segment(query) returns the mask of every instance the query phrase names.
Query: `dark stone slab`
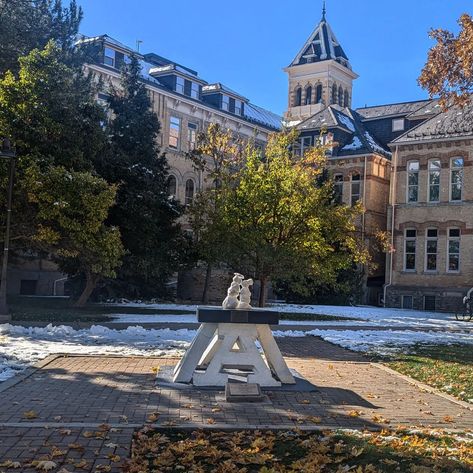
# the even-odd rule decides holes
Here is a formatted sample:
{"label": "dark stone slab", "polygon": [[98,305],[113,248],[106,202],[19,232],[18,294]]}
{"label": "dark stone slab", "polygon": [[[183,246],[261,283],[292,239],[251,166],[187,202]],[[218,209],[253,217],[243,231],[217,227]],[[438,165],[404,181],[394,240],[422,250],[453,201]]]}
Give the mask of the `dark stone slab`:
{"label": "dark stone slab", "polygon": [[260,324],[279,325],[279,313],[280,312],[260,309],[242,310],[235,310],[225,309],[218,307],[197,307],[197,314],[198,322],[203,323],[223,323]]}
{"label": "dark stone slab", "polygon": [[228,382],[225,387],[225,397],[227,402],[259,402],[263,401],[264,397],[259,384],[255,383],[242,383]]}

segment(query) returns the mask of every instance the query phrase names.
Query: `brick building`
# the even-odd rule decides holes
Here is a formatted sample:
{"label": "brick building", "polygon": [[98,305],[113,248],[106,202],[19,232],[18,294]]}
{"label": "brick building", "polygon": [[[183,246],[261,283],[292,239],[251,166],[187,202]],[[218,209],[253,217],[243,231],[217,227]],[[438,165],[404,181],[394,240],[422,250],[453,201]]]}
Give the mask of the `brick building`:
{"label": "brick building", "polygon": [[[358,76],[352,69],[349,59],[327,21],[324,7],[322,19],[291,64],[285,70],[289,77],[288,107],[284,117],[287,126],[296,127],[300,132],[300,148],[302,152],[319,140],[332,142],[333,147],[328,161],[335,182],[336,198],[349,206],[361,200],[365,211],[358,225],[360,236],[369,246],[377,268],[365,277],[363,303],[375,304],[385,302],[387,306],[433,310],[456,310],[473,282],[473,170],[473,112],[468,108],[462,111],[454,109],[444,114],[434,99],[351,109],[353,82]],[[375,235],[379,230],[391,232],[393,252],[387,256],[376,249]]]}

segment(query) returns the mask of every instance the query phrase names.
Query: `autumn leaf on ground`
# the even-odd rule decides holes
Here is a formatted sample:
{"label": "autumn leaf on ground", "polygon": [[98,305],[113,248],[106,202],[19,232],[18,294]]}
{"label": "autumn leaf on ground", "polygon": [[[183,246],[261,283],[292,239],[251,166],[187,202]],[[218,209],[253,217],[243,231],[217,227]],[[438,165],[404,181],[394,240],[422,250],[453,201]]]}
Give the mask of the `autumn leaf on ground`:
{"label": "autumn leaf on ground", "polygon": [[219,407],[215,407],[211,410],[213,413],[220,412],[223,410]]}
{"label": "autumn leaf on ground", "polygon": [[155,366],[157,367],[152,367],[151,369],[153,373],[157,374],[159,372],[160,368],[160,366]]}
{"label": "autumn leaf on ground", "polygon": [[17,461],[8,460],[0,464],[0,467],[4,467],[8,469],[15,469],[20,468],[22,467],[21,463]]}
{"label": "autumn leaf on ground", "polygon": [[356,447],[353,447],[351,451],[351,455],[354,457],[358,457],[359,456],[364,452],[364,448],[362,447],[357,449]]}
{"label": "autumn leaf on ground", "polygon": [[61,468],[57,473],[72,473],[69,469],[68,471],[65,467]]}
{"label": "autumn leaf on ground", "polygon": [[68,448],[74,450],[84,450],[84,446],[80,444],[76,443],[72,443],[68,445]]}
{"label": "autumn leaf on ground", "polygon": [[66,435],[67,436],[71,435],[72,431],[71,429],[62,429],[59,431],[62,435]]}
{"label": "autumn leaf on ground", "polygon": [[95,471],[102,472],[110,472],[112,468],[110,465],[102,464],[96,466]]}
{"label": "autumn leaf on ground", "polygon": [[56,463],[52,461],[47,460],[45,461],[38,461],[35,466],[37,468],[36,469],[44,471],[49,471],[56,468],[57,466],[57,464]]}
{"label": "autumn leaf on ground", "polygon": [[311,404],[311,401],[307,399],[305,399],[298,402],[301,404]]}
{"label": "autumn leaf on ground", "polygon": [[115,463],[120,461],[121,459],[122,458],[118,455],[114,454],[112,454],[111,453],[107,455],[110,460]]}
{"label": "autumn leaf on ground", "polygon": [[455,421],[452,417],[447,415],[448,416],[444,416],[443,421],[447,423],[454,423]]}
{"label": "autumn leaf on ground", "polygon": [[75,468],[83,469],[87,469],[88,467],[88,462],[84,459],[81,460],[81,461],[75,464],[74,463]]}
{"label": "autumn leaf on ground", "polygon": [[358,417],[363,414],[363,412],[358,410],[352,410],[348,412],[348,415],[351,417]]}
{"label": "autumn leaf on ground", "polygon": [[377,423],[389,424],[390,422],[391,421],[385,418],[381,415],[373,415],[372,420]]}
{"label": "autumn leaf on ground", "polygon": [[105,447],[110,448],[117,448],[119,445],[115,443],[110,442],[110,443],[105,444]]}
{"label": "autumn leaf on ground", "polygon": [[53,447],[51,451],[51,456],[54,457],[62,456],[66,455],[67,451],[63,450],[61,450],[57,447]]}
{"label": "autumn leaf on ground", "polygon": [[99,425],[99,430],[104,431],[109,431],[111,427],[109,424],[104,423],[104,424]]}
{"label": "autumn leaf on ground", "polygon": [[155,413],[150,414],[146,420],[146,422],[153,423],[157,421],[159,417],[160,414],[157,412],[153,412]]}
{"label": "autumn leaf on ground", "polygon": [[83,431],[83,437],[88,438],[92,438],[94,436],[94,432],[89,431],[85,431],[84,433]]}
{"label": "autumn leaf on ground", "polygon": [[206,420],[207,424],[215,424],[215,420],[211,418],[209,418]]}
{"label": "autumn leaf on ground", "polygon": [[305,418],[307,419],[306,420],[312,423],[317,424],[321,423],[322,422],[322,418],[317,416],[309,416]]}
{"label": "autumn leaf on ground", "polygon": [[33,410],[31,410],[23,413],[23,418],[30,419],[34,419],[38,417],[37,413]]}

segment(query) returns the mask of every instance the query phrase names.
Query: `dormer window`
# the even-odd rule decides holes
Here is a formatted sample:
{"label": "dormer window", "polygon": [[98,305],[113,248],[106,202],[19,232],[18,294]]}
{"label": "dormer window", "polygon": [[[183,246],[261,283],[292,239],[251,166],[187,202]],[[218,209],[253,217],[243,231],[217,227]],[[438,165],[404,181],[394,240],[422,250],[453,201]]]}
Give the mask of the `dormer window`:
{"label": "dormer window", "polygon": [[239,100],[235,100],[235,114],[241,116],[242,114],[242,102]]}
{"label": "dormer window", "polygon": [[176,92],[181,93],[179,94],[184,94],[185,86],[185,81],[182,77],[176,76]]}
{"label": "dormer window", "polygon": [[229,107],[230,101],[229,96],[225,95],[222,95],[222,110],[229,111]]}
{"label": "dormer window", "polygon": [[200,95],[200,88],[198,83],[192,82],[191,85],[191,94],[190,92],[191,97],[195,99],[199,99]]}
{"label": "dormer window", "polygon": [[116,51],[108,47],[104,47],[104,64],[109,65],[107,66],[115,67],[116,65]]}
{"label": "dormer window", "polygon": [[399,118],[401,119],[393,119],[392,124],[392,130],[393,132],[402,131],[405,129],[405,122],[404,118]]}

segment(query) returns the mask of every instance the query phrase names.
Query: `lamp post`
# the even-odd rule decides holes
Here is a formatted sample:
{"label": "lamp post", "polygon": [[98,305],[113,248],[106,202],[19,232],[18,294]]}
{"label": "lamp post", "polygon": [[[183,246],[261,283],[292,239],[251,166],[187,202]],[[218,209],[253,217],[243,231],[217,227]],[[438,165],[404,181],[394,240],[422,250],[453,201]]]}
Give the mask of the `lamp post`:
{"label": "lamp post", "polygon": [[10,160],[7,202],[7,208],[6,227],[4,241],[4,248],[0,280],[0,322],[6,322],[11,320],[6,300],[7,290],[7,272],[9,249],[10,228],[13,185],[15,166],[16,160],[15,162],[16,155],[15,151],[11,146],[10,139],[4,138],[2,144],[0,151],[0,159]]}

